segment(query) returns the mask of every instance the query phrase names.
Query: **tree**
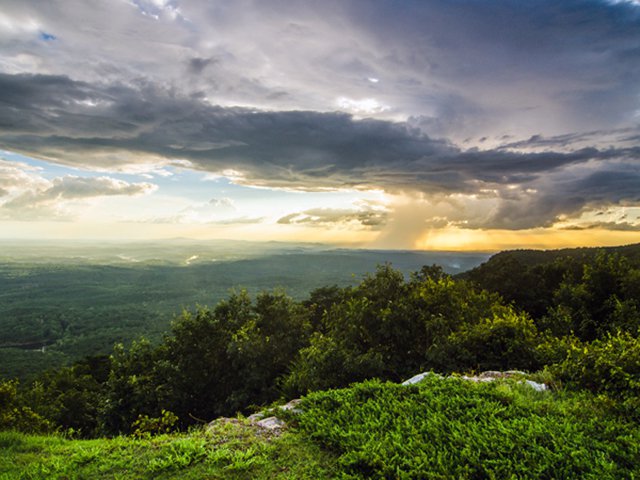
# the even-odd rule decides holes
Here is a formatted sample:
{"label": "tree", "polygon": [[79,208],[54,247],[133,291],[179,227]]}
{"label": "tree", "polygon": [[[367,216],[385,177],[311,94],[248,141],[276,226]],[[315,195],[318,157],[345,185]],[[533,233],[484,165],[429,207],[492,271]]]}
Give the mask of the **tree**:
{"label": "tree", "polygon": [[449,335],[446,341],[434,347],[430,353],[435,357],[440,357],[440,365],[447,365],[442,370],[450,372],[454,372],[515,369],[533,371],[537,370],[540,366],[537,360],[538,355],[536,349],[539,341],[536,327],[530,318],[523,314],[519,314],[514,311],[508,311],[500,315],[485,319],[478,323],[472,324],[464,324],[461,328]]}
{"label": "tree", "polygon": [[130,433],[134,422],[140,415],[157,416],[164,406],[174,401],[174,389],[168,377],[168,367],[165,360],[166,350],[162,347],[155,347],[145,338],[133,342],[128,350],[121,344],[115,345],[111,358],[111,368],[106,384],[105,401],[101,411],[102,424],[105,431],[111,434]]}

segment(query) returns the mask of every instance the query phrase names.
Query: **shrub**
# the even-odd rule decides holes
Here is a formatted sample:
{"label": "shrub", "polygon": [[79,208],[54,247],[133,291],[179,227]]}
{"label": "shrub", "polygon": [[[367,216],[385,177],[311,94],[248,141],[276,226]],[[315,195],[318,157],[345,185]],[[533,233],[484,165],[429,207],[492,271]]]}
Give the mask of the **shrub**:
{"label": "shrub", "polygon": [[132,423],[133,435],[137,437],[146,437],[152,435],[162,434],[171,432],[175,428],[178,418],[174,413],[163,409],[159,417],[150,418],[148,415],[139,415],[138,419]]}
{"label": "shrub", "polygon": [[18,381],[0,381],[0,430],[18,430],[28,432],[42,432],[51,431],[53,428],[52,424],[47,420],[33,411],[30,407],[23,405],[18,396]]}
{"label": "shrub", "polygon": [[513,311],[509,311],[474,324],[466,324],[448,336],[445,342],[434,346],[429,350],[434,359],[433,363],[442,366],[441,370],[449,371],[488,370],[500,370],[517,369],[533,371],[539,367],[537,359],[536,348],[538,341],[538,333],[532,320],[525,315],[518,314]]}
{"label": "shrub", "polygon": [[[577,342],[570,344],[566,357],[563,361],[550,367],[550,371],[560,380],[571,387],[584,388],[597,393],[603,393],[620,400],[628,407],[640,407],[640,339],[627,333],[619,333],[588,344]],[[635,415],[639,415],[636,409]]]}

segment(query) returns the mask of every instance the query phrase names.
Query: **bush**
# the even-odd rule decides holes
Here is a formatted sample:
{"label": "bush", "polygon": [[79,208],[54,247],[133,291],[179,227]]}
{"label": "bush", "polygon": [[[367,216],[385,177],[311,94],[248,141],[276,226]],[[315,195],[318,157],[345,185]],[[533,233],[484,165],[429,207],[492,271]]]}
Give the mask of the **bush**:
{"label": "bush", "polygon": [[160,416],[152,418],[146,415],[140,415],[136,421],[134,421],[132,425],[133,435],[137,437],[148,437],[152,435],[163,434],[169,433],[173,431],[178,421],[178,417],[173,413],[163,409]]}
{"label": "bush", "polygon": [[30,407],[23,405],[21,401],[18,397],[18,381],[0,381],[0,430],[18,430],[26,432],[45,432],[53,430],[53,425],[47,420],[33,411]]}
{"label": "bush", "polygon": [[[619,333],[588,344],[577,342],[572,343],[568,348],[566,358],[561,362],[548,368],[559,380],[574,388],[584,388],[597,393],[602,393],[622,401],[626,407],[640,407],[640,339],[627,333]],[[639,415],[636,409],[635,416]]]}
{"label": "bush", "polygon": [[518,314],[513,311],[509,311],[474,324],[466,324],[447,337],[446,341],[431,348],[430,353],[433,359],[433,364],[439,364],[441,371],[456,372],[472,370],[480,371],[487,370],[503,370],[516,369],[532,371],[540,368],[537,359],[536,347],[538,343],[538,335],[535,325],[526,315]]}

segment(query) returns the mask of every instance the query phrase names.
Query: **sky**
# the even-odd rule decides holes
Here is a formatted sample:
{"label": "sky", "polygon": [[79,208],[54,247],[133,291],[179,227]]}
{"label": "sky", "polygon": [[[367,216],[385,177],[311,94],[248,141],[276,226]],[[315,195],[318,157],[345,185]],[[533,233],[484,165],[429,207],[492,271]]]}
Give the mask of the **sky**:
{"label": "sky", "polygon": [[172,238],[304,241],[373,248],[497,251],[506,248],[548,248],[623,244],[640,242],[640,1],[405,0],[233,0],[48,0],[2,0],[0,15],[0,238],[85,239],[161,239]]}

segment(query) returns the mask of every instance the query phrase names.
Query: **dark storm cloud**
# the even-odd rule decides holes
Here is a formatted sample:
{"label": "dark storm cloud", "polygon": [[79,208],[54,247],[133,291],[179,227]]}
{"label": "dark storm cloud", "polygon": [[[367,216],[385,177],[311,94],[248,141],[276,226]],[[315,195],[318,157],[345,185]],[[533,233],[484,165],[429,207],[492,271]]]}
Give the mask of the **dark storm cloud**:
{"label": "dark storm cloud", "polygon": [[[406,185],[416,172],[411,167],[429,159],[449,156],[457,152],[456,148],[443,141],[434,140],[403,124],[374,120],[355,120],[348,114],[295,111],[271,112],[212,106],[145,85],[139,88],[90,85],[63,77],[19,75],[0,75],[0,124],[5,127],[0,134],[0,146],[41,156],[58,157],[60,161],[86,165],[94,161],[91,153],[109,150],[187,159],[200,169],[215,172],[231,168],[241,171],[253,180],[280,186],[295,186],[312,189],[323,186],[366,185],[371,179],[386,178],[389,184]],[[452,177],[450,172],[434,173],[443,179],[433,184],[445,184],[444,179]]]}
{"label": "dark storm cloud", "polygon": [[[548,149],[575,149],[581,145],[591,145],[595,144],[604,145],[637,145],[640,139],[640,135],[632,135],[638,132],[638,128],[619,128],[621,129],[591,131],[550,136],[544,136],[539,134],[533,135],[527,139],[506,143],[500,144],[500,150],[519,149],[531,150]],[[511,140],[507,136],[501,140]]]}
{"label": "dark storm cloud", "polygon": [[640,223],[622,222],[594,222],[583,225],[567,227],[563,228],[565,230],[573,230],[580,231],[598,229],[602,229],[618,231],[631,231],[635,232],[640,231]]}
{"label": "dark storm cloud", "polygon": [[[640,80],[640,9],[638,3],[584,0],[524,2],[517,0],[483,2],[464,0],[455,2],[406,2],[386,1],[377,3],[381,8],[360,9],[356,3],[348,3],[357,23],[375,31],[375,46],[385,53],[386,71],[398,72],[410,81],[414,91],[433,92],[430,103],[437,111],[433,117],[439,132],[448,135],[477,132],[479,137],[500,129],[522,134],[535,121],[546,135],[561,129],[565,131],[617,127],[637,111]],[[438,93],[429,88],[430,83],[438,86]]]}
{"label": "dark storm cloud", "polygon": [[87,155],[97,150],[130,151],[191,160],[197,167],[207,171],[240,170],[256,180],[285,186],[289,183],[312,189],[317,186],[341,186],[342,182],[366,186],[369,181],[389,187],[420,187],[459,191],[471,180],[499,183],[517,183],[531,180],[536,175],[574,163],[621,158],[639,159],[640,148],[606,149],[587,148],[567,153],[553,152],[531,153],[497,150],[461,150],[448,142],[431,138],[406,124],[369,119],[357,120],[348,114],[295,111],[273,112],[211,106],[146,85],[137,89],[121,86],[92,86],[63,77],[19,75],[0,75],[0,122],[5,128],[0,134],[0,143],[4,148],[45,155],[65,148],[69,150],[66,158],[62,152],[60,161],[91,165],[92,159]]}
{"label": "dark storm cloud", "polygon": [[[107,79],[127,84],[142,77],[155,84],[170,85],[186,96],[201,92],[215,104],[239,104],[279,110],[333,110],[340,96],[353,101],[371,98],[390,108],[376,112],[379,118],[422,117],[426,132],[458,140],[512,134],[520,138],[538,133],[545,135],[620,127],[637,112],[640,89],[640,6],[635,2],[580,0],[523,2],[519,0],[476,1],[404,0],[341,1],[275,0],[129,2],[50,0],[46,9],[36,0],[4,0],[0,28],[2,51],[1,72],[53,73],[93,83]],[[41,32],[50,32],[59,38],[54,43],[37,40]]]}
{"label": "dark storm cloud", "polygon": [[188,62],[188,69],[190,73],[195,74],[201,74],[205,69],[208,66],[216,63],[216,60],[212,58],[202,58],[197,57],[191,58]]}
{"label": "dark storm cloud", "polygon": [[[563,218],[578,217],[584,211],[619,205],[640,205],[640,164],[636,161],[630,164],[615,162],[604,162],[596,172],[591,168],[569,170],[542,177],[529,185],[530,191],[518,191],[510,197],[502,197],[498,206],[489,217],[479,221],[472,221],[470,226],[477,227],[488,225],[498,228],[520,229],[550,226]],[[605,225],[601,222],[596,225]]]}
{"label": "dark storm cloud", "polygon": [[[207,172],[238,171],[249,184],[310,190],[329,188],[381,188],[390,192],[417,191],[427,195],[460,193],[500,199],[501,203],[492,216],[476,225],[521,228],[553,223],[559,214],[580,211],[584,206],[614,204],[624,200],[637,202],[640,182],[637,165],[640,158],[640,147],[608,148],[583,148],[573,151],[518,152],[511,149],[463,150],[443,140],[433,139],[409,124],[370,119],[356,119],[347,114],[300,111],[276,112],[214,106],[144,83],[134,86],[97,84],[91,85],[59,76],[27,75],[0,75],[0,147],[69,164],[98,168],[113,167],[116,158],[124,165],[147,161],[147,157],[188,160],[194,168]],[[520,186],[515,192],[508,188],[514,184]]]}

